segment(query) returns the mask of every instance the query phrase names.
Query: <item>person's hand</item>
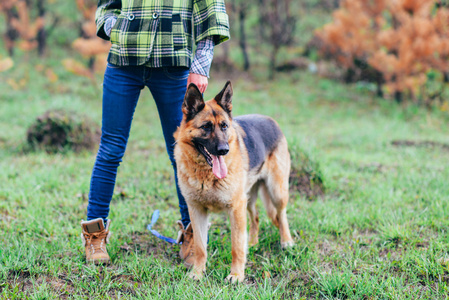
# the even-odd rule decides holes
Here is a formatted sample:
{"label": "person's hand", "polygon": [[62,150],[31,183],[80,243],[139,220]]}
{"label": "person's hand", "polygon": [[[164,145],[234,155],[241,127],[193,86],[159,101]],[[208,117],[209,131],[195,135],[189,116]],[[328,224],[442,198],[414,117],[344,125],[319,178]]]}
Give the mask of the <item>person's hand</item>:
{"label": "person's hand", "polygon": [[187,87],[191,84],[189,83],[193,83],[197,86],[201,93],[203,93],[206,91],[208,84],[208,80],[207,76],[205,76],[198,74],[194,73],[190,73],[188,77],[187,83]]}

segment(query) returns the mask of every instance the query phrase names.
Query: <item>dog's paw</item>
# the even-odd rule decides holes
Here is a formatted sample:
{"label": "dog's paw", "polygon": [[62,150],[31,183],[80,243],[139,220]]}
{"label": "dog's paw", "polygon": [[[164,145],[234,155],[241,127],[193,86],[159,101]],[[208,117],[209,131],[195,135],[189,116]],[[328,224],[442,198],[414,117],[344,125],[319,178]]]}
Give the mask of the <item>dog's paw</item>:
{"label": "dog's paw", "polygon": [[200,273],[193,271],[192,271],[188,274],[189,278],[190,278],[196,281],[200,281],[203,277],[203,273],[202,272]]}
{"label": "dog's paw", "polygon": [[202,268],[197,268],[193,267],[191,271],[190,271],[188,275],[189,277],[190,278],[196,281],[198,281],[202,279],[204,275],[205,271],[205,268],[201,269]]}
{"label": "dog's paw", "polygon": [[244,279],[244,275],[241,275],[231,274],[227,276],[225,280],[226,281],[230,283],[239,283],[243,282]]}
{"label": "dog's paw", "polygon": [[252,247],[257,245],[258,243],[259,242],[257,237],[255,238],[251,238],[248,243],[248,246]]}
{"label": "dog's paw", "polygon": [[284,249],[292,247],[295,245],[294,241],[290,240],[292,241],[281,242],[281,247]]}

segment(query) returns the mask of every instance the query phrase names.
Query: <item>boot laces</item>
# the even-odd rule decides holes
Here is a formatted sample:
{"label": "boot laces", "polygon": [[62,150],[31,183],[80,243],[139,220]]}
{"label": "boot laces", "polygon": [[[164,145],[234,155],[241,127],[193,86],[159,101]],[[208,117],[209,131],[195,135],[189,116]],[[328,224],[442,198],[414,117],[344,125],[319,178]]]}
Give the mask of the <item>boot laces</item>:
{"label": "boot laces", "polygon": [[[102,252],[107,254],[105,246],[104,248],[105,243],[105,239],[107,236],[109,232],[105,230],[103,231],[96,232],[94,233],[84,234],[86,241],[87,245],[90,246],[92,254],[93,254],[97,251],[102,251]],[[97,241],[99,240],[100,242]]]}

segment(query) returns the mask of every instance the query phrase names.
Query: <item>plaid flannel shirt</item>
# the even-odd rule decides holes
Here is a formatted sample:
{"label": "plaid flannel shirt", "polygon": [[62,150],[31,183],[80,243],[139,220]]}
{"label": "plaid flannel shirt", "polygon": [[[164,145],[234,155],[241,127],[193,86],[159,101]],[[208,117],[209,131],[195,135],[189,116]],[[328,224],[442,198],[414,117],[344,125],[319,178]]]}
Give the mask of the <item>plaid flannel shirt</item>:
{"label": "plaid flannel shirt", "polygon": [[[110,39],[112,43],[108,59],[111,64],[122,66],[131,65],[146,65],[150,67],[184,66],[190,68],[191,64],[193,37],[196,43],[208,37],[212,37],[215,45],[229,39],[229,24],[223,0],[136,0],[132,1],[122,0],[100,0],[96,14],[97,35],[106,40]],[[111,17],[117,17],[117,21],[112,28],[110,37],[104,32],[105,21]]]}

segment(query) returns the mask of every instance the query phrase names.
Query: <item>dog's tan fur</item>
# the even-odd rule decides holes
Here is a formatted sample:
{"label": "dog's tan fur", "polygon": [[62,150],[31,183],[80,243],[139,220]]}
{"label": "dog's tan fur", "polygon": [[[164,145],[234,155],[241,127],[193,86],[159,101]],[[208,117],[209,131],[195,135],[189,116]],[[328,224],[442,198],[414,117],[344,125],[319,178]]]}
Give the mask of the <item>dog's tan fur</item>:
{"label": "dog's tan fur", "polygon": [[[287,147],[287,141],[283,135],[279,140],[275,148],[268,156],[260,169],[250,170],[248,153],[243,140],[245,133],[242,128],[232,121],[230,114],[223,109],[223,104],[213,99],[206,102],[204,108],[200,111],[189,121],[186,116],[187,112],[184,105],[184,119],[175,134],[176,141],[175,154],[177,165],[179,185],[188,205],[189,212],[194,234],[194,261],[191,277],[198,279],[202,277],[205,270],[207,255],[207,245],[208,211],[227,211],[230,217],[232,249],[232,262],[230,275],[226,278],[232,282],[243,281],[247,247],[247,227],[246,208],[250,215],[249,245],[254,245],[258,243],[259,218],[256,208],[257,191],[262,190],[262,199],[268,215],[274,224],[280,229],[281,243],[283,247],[294,245],[289,229],[286,212],[289,195],[288,190],[288,184],[290,169],[290,157]],[[217,125],[224,121],[232,124],[227,130],[229,153],[224,157],[228,170],[227,176],[219,180],[213,173],[204,156],[200,154],[192,142],[193,137],[204,135],[200,127],[204,120],[208,120]],[[224,92],[232,95],[232,88],[230,84],[225,87]],[[233,109],[231,104],[229,110]]]}

